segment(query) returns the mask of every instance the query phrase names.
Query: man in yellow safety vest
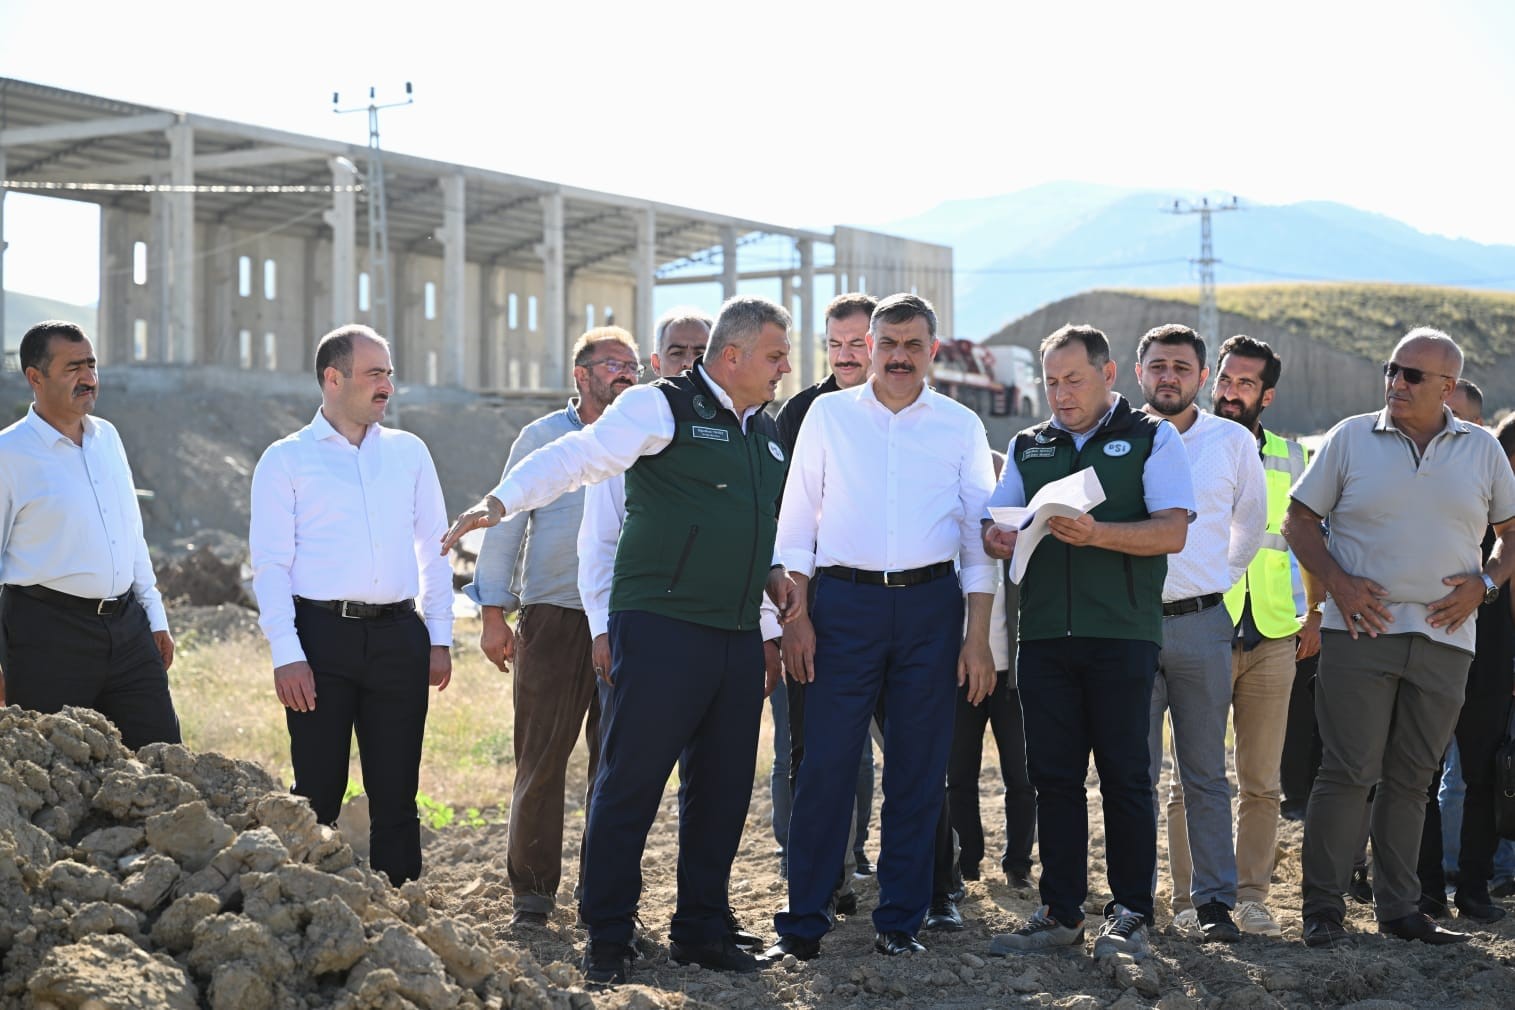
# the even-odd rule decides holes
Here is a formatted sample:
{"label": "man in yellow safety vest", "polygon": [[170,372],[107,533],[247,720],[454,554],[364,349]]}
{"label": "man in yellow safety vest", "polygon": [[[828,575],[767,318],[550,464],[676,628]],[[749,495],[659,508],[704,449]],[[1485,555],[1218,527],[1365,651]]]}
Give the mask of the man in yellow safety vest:
{"label": "man in yellow safety vest", "polygon": [[[1213,412],[1247,427],[1257,439],[1265,475],[1268,504],[1266,529],[1262,544],[1243,577],[1223,598],[1236,629],[1232,652],[1232,706],[1239,799],[1235,836],[1237,876],[1236,924],[1245,933],[1278,937],[1282,930],[1266,904],[1273,869],[1281,793],[1280,766],[1298,649],[1318,649],[1320,614],[1313,610],[1301,618],[1294,591],[1293,565],[1279,528],[1288,509],[1290,488],[1307,467],[1305,447],[1261,427],[1260,415],[1273,400],[1282,361],[1267,343],[1240,334],[1227,340],[1219,349],[1217,375],[1212,394]],[[1169,803],[1171,865],[1175,880],[1189,880],[1190,864],[1187,838],[1171,826],[1185,823],[1181,810],[1175,818],[1174,805],[1183,803],[1180,792]]]}

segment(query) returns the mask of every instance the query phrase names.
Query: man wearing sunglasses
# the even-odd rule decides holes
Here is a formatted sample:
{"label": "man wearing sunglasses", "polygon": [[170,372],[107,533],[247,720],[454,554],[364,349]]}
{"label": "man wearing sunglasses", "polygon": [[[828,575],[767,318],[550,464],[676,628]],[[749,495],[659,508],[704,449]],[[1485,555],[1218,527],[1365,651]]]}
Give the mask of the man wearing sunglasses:
{"label": "man wearing sunglasses", "polygon": [[[1492,434],[1457,419],[1446,405],[1462,368],[1463,353],[1448,335],[1430,328],[1416,328],[1400,341],[1385,367],[1385,409],[1349,418],[1331,430],[1295,488],[1282,532],[1302,564],[1328,591],[1315,700],[1324,758],[1307,807],[1302,855],[1304,939],[1309,946],[1330,946],[1345,940],[1343,895],[1350,879],[1362,805],[1372,784],[1379,783],[1372,813],[1374,906],[1381,934],[1439,945],[1464,941],[1468,934],[1446,930],[1417,909],[1420,891],[1416,868],[1427,786],[1457,723],[1474,648],[1478,606],[1496,600],[1515,567],[1515,476]],[[1491,524],[1496,540],[1486,563],[1481,563],[1480,542]],[[1322,517],[1330,519],[1329,540],[1319,528]]]}
{"label": "man wearing sunglasses", "polygon": [[[600,711],[591,656],[589,625],[579,591],[575,546],[584,506],[584,492],[575,491],[486,530],[473,581],[464,592],[482,607],[481,651],[504,673],[516,662],[513,688],[515,773],[507,841],[507,867],[514,903],[512,927],[545,927],[553,910],[561,874],[566,768],[583,726],[588,750],[588,780],[592,789],[598,763]],[[510,449],[504,473],[535,450],[596,421],[621,392],[635,384],[641,370],[634,338],[620,327],[603,327],[587,331],[573,347],[573,375],[578,394],[566,406],[524,427]],[[518,629],[513,634],[505,615],[520,610]],[[591,796],[585,795],[586,817]]]}

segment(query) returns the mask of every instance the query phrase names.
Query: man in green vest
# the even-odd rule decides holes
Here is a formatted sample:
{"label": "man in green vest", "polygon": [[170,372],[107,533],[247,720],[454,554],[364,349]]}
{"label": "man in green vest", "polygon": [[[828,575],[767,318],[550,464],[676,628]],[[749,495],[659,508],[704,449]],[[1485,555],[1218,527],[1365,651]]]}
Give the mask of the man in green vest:
{"label": "man in green vest", "polygon": [[[1093,955],[1147,954],[1146,927],[1151,922],[1156,858],[1155,794],[1149,768],[1148,719],[1163,632],[1163,592],[1168,555],[1182,550],[1195,511],[1189,460],[1180,435],[1170,422],[1138,411],[1113,390],[1116,373],[1105,334],[1090,325],[1069,326],[1057,330],[1040,345],[1044,380],[1053,417],[1016,435],[990,506],[1023,506],[1047,483],[1093,467],[1105,492],[1105,501],[1077,519],[1052,518],[1021,579],[1017,674],[1026,730],[1028,775],[1036,791],[1042,906],[1019,931],[994,937],[989,951],[997,955],[1030,953],[1084,942],[1084,902],[1088,895],[1088,825],[1085,780],[1091,751],[1098,768],[1106,829],[1107,873],[1113,900],[1107,903]],[[986,520],[983,533],[987,554],[1000,559],[1012,557],[1017,534]]]}
{"label": "man in green vest", "polygon": [[752,972],[760,963],[736,946],[730,933],[728,879],[750,803],[765,682],[759,603],[764,588],[785,613],[795,584],[773,563],[778,503],[788,463],[773,422],[762,410],[789,369],[788,311],[760,297],[735,297],[724,305],[713,327],[705,356],[680,376],[625,390],[594,424],[561,437],[526,457],[477,506],[461,515],[443,539],[443,551],[470,529],[495,525],[506,515],[541,507],[569,490],[625,473],[626,516],[616,555],[609,606],[610,696],[583,857],[581,914],[590,932],[583,968],[591,983],[625,982],[633,957],[633,926],[641,890],[641,858],[667,782],[682,756],[678,898],[669,935],[669,959],[714,970]]}
{"label": "man in green vest", "polygon": [[[1231,708],[1239,798],[1235,830],[1235,852],[1237,879],[1235,920],[1242,933],[1280,937],[1282,929],[1266,904],[1275,857],[1281,790],[1281,761],[1300,632],[1305,622],[1298,614],[1290,554],[1280,529],[1289,501],[1289,490],[1306,469],[1305,447],[1262,428],[1259,417],[1274,399],[1282,361],[1267,343],[1240,334],[1227,340],[1218,351],[1218,372],[1211,396],[1215,414],[1248,428],[1258,443],[1267,491],[1267,523],[1261,546],[1241,579],[1224,597],[1235,631],[1231,654]],[[1187,879],[1191,862],[1187,834],[1173,829],[1184,822],[1183,796],[1179,792],[1169,801],[1170,859],[1175,879]],[[1308,616],[1318,636],[1320,613],[1313,611]]]}

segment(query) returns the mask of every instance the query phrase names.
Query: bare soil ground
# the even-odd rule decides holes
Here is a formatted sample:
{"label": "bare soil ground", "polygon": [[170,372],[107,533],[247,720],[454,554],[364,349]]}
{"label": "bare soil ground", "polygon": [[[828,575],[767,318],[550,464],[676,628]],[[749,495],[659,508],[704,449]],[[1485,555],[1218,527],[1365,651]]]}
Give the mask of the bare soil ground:
{"label": "bare soil ground", "polygon": [[[1012,960],[988,957],[989,938],[1020,926],[1039,904],[1034,891],[1012,892],[987,859],[985,880],[968,883],[964,933],[923,933],[927,954],[891,959],[873,953],[870,913],[878,894],[874,878],[859,879],[860,914],[843,918],[814,962],[775,966],[745,977],[679,967],[660,956],[636,962],[628,992],[644,991],[651,1001],[730,1007],[991,1007],[1017,1005],[1075,1008],[1283,1008],[1352,1007],[1356,1010],[1393,1010],[1397,1008],[1477,1010],[1515,1007],[1515,925],[1479,928],[1468,945],[1434,948],[1378,936],[1368,907],[1350,904],[1348,925],[1359,941],[1349,949],[1311,950],[1302,944],[1299,901],[1301,825],[1282,824],[1272,905],[1286,931],[1282,941],[1250,937],[1235,945],[1205,944],[1172,930],[1166,901],[1161,897],[1151,959],[1138,964],[1093,961],[1086,950]],[[511,903],[505,869],[506,828],[448,829],[429,842],[426,883],[436,907],[502,942],[527,948],[541,964],[578,959],[585,934],[575,927],[572,895],[583,810],[571,798],[560,905],[547,930],[510,931]],[[771,938],[773,914],[786,900],[769,822],[771,809],[765,777],[756,784],[741,853],[732,875],[732,901],[743,924]],[[674,903],[678,815],[671,787],[644,854],[642,920],[662,944]],[[1096,778],[1090,777],[1091,913],[1104,903],[1104,840]],[[996,810],[1000,788],[997,772],[985,769],[983,809]],[[988,824],[990,854],[1003,845],[1003,825]],[[581,780],[569,786],[569,797],[580,795]],[[877,809],[871,853],[877,857]],[[1165,873],[1159,889],[1171,890]]]}

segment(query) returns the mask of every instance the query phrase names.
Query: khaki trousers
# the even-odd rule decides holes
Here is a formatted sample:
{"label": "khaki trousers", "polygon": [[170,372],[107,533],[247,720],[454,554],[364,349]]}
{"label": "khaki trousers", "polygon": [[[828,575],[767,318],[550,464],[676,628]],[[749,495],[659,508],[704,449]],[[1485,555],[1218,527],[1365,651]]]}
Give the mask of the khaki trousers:
{"label": "khaki trousers", "polygon": [[[1235,762],[1239,795],[1234,832],[1239,901],[1267,902],[1275,860],[1281,789],[1281,761],[1291,692],[1296,669],[1294,637],[1282,639],[1265,639],[1249,652],[1236,643],[1232,650],[1232,720],[1235,742]],[[1170,862],[1174,881],[1189,881],[1191,868],[1182,790],[1176,772],[1169,791],[1167,808],[1169,832]],[[1193,905],[1186,885],[1174,888],[1173,905],[1175,913]]]}
{"label": "khaki trousers", "polygon": [[586,824],[597,771],[600,746],[600,709],[587,620],[583,611],[546,604],[524,606],[518,623],[513,691],[515,775],[508,825],[507,870],[516,909],[551,913],[561,877],[567,767],[582,727],[588,748],[588,788],[585,798]]}

